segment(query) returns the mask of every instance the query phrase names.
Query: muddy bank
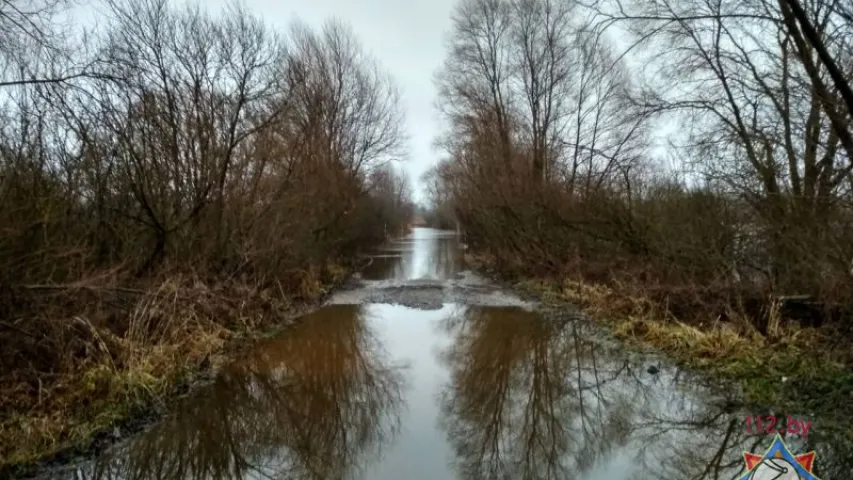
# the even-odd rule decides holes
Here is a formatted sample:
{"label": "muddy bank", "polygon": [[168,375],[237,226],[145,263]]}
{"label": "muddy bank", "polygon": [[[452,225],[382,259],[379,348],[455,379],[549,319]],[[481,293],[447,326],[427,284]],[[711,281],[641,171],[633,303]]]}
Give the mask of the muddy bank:
{"label": "muddy bank", "polygon": [[530,310],[536,307],[535,301],[525,300],[513,292],[502,289],[470,271],[456,273],[450,278],[442,280],[434,279],[423,279],[408,281],[367,281],[359,278],[349,282],[347,288],[336,292],[329,300],[329,304],[362,304],[375,303],[399,305],[418,309],[437,310],[447,303],[460,303],[479,306],[517,306]]}
{"label": "muddy bank", "polygon": [[[212,383],[222,367],[242,355],[261,339],[275,334],[320,306],[345,278],[341,277],[320,287],[316,293],[297,300],[261,293],[238,285],[218,287],[200,309],[188,302],[181,310],[171,310],[181,315],[175,323],[188,323],[186,317],[201,318],[192,327],[181,331],[183,337],[148,345],[130,343],[129,339],[115,337],[112,341],[128,350],[110,350],[109,368],[105,369],[97,364],[66,375],[64,382],[74,395],[69,397],[64,390],[55,390],[56,396],[40,407],[41,399],[30,410],[5,414],[2,420],[3,455],[0,464],[0,478],[32,478],[66,465],[97,456],[114,445],[142,431],[163,418],[173,407]],[[214,295],[223,291],[236,292],[240,299],[231,305],[253,303],[250,307],[229,307],[230,298],[218,300]],[[204,322],[204,311],[208,309],[231,320],[213,319]],[[176,298],[192,296],[194,291],[175,289]],[[118,363],[130,348],[133,358]],[[97,334],[103,336],[112,335],[108,330],[98,329]],[[91,385],[93,372],[99,374],[96,385]]]}

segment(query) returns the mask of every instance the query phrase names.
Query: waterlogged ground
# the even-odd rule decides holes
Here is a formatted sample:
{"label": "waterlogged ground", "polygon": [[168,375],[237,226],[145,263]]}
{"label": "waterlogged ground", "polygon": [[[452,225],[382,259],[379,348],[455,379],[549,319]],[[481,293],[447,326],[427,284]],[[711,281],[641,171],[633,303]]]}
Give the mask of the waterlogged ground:
{"label": "waterlogged ground", "polygon": [[[773,437],[746,433],[746,413],[736,408],[732,394],[707,388],[695,377],[655,360],[622,350],[592,324],[572,311],[549,311],[500,288],[465,269],[457,237],[446,232],[417,228],[412,235],[378,252],[360,278],[331,298],[326,305],[223,370],[215,382],[178,406],[170,417],[92,461],[51,473],[51,478],[84,479],[364,479],[368,480],[475,479],[683,480],[688,479],[737,479],[744,476],[743,450],[763,453]],[[850,452],[840,452],[812,431],[805,440],[789,437],[788,444],[797,454],[816,449],[816,473],[824,479],[853,479],[845,463]]]}

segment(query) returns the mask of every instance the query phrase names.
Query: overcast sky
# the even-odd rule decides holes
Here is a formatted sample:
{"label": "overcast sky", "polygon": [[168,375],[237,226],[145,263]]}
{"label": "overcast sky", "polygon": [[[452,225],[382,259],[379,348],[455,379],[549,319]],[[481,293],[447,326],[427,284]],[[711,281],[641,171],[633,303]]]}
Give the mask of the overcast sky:
{"label": "overcast sky", "polygon": [[[456,0],[243,0],[250,10],[262,16],[270,24],[283,32],[296,17],[318,29],[327,18],[336,17],[350,24],[364,46],[394,78],[401,91],[410,139],[410,158],[405,165],[418,200],[422,193],[417,183],[418,177],[436,161],[438,153],[430,146],[439,132],[437,112],[434,107],[435,91],[432,80],[434,72],[439,68],[444,57],[444,41],[450,26],[450,14]],[[203,2],[213,10],[226,4],[225,0]]]}

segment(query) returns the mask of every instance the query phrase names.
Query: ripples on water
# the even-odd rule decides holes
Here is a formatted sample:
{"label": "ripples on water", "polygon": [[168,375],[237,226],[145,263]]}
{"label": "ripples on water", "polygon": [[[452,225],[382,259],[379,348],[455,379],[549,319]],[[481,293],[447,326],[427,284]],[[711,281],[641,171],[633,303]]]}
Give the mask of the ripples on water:
{"label": "ripples on water", "polygon": [[[656,376],[646,372],[647,361],[606,346],[593,326],[581,320],[549,320],[525,309],[445,303],[440,310],[421,310],[386,304],[330,305],[310,314],[277,337],[260,344],[251,353],[223,370],[213,385],[183,402],[167,419],[89,463],[55,475],[70,479],[465,479],[701,480],[736,479],[743,475],[743,451],[758,451],[769,444],[769,437],[746,435],[742,413],[735,412],[727,395],[714,394],[677,369],[664,367]],[[419,228],[409,240],[386,247],[363,275],[367,281],[446,280],[465,268],[455,237]],[[817,474],[826,480],[850,478],[848,454],[809,438],[809,446],[790,440],[789,446],[800,451],[817,449]]]}

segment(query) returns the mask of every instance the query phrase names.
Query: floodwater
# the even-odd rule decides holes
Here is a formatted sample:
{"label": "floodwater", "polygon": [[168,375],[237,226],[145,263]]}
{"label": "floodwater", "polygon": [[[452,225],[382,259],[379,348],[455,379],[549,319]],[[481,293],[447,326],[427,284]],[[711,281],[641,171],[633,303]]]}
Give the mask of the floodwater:
{"label": "floodwater", "polygon": [[[378,251],[360,279],[330,298],[327,304],[224,369],[213,384],[187,399],[166,419],[96,459],[52,475],[72,479],[331,479],[335,480],[514,479],[639,480],[738,479],[745,475],[743,451],[763,453],[773,437],[749,434],[732,393],[706,387],[697,378],[656,359],[626,351],[576,312],[545,310],[467,271],[458,239],[450,233],[418,228],[411,235]],[[816,441],[814,432],[805,441],[790,437],[787,443],[797,453],[817,449],[816,472],[824,478],[853,479],[837,447]]]}

